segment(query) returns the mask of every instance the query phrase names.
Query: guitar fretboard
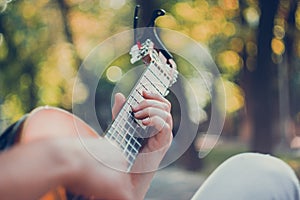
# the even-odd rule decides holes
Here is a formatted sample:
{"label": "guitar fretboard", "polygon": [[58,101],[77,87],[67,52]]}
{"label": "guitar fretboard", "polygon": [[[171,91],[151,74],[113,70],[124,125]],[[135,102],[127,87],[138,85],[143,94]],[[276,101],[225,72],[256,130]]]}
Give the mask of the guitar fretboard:
{"label": "guitar fretboard", "polygon": [[144,100],[142,93],[146,91],[159,94],[163,96],[167,96],[168,89],[176,80],[178,71],[177,73],[175,66],[170,66],[159,54],[153,47],[153,43],[148,39],[143,45],[135,45],[131,50],[132,59],[131,62],[135,62],[142,58],[147,66],[147,67],[127,98],[126,102],[113,122],[106,133],[105,137],[121,148],[128,162],[128,170],[129,172],[144,142],[151,134],[152,129],[143,125],[140,121],[134,118],[131,108]]}

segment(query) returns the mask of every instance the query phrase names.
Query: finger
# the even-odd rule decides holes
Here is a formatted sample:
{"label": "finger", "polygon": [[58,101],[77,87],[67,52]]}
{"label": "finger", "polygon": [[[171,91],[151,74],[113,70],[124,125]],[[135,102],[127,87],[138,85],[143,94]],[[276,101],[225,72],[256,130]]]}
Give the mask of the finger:
{"label": "finger", "polygon": [[140,110],[134,113],[134,117],[137,119],[141,120],[146,118],[150,118],[156,116],[158,116],[165,120],[169,117],[170,113],[164,110],[158,108],[152,107],[147,107],[147,108]]}
{"label": "finger", "polygon": [[145,91],[143,91],[143,97],[146,99],[153,99],[161,102],[170,103],[166,98],[159,94]]}
{"label": "finger", "polygon": [[137,105],[132,107],[132,109],[135,113],[136,112],[140,110],[144,109],[148,107],[152,107],[159,108],[168,112],[172,111],[171,110],[171,103],[166,99],[165,98],[158,94],[151,93],[145,92],[143,92],[143,93],[145,100],[144,100]]}
{"label": "finger", "polygon": [[144,99],[153,100],[155,100],[166,104],[170,106],[168,107],[171,107],[171,104],[166,98],[159,94],[150,92],[143,91],[143,95]]}
{"label": "finger", "polygon": [[162,125],[165,126],[167,124],[170,129],[174,128],[173,127],[173,120],[171,114],[166,112],[160,111],[161,113],[157,115],[146,115],[146,117],[139,119],[141,120],[143,125],[148,126],[153,126],[156,130],[161,131],[162,127]]}
{"label": "finger", "polygon": [[170,104],[163,102],[162,102],[155,100],[143,100],[143,101],[133,107],[132,106],[132,111],[135,112],[141,111],[141,110],[152,107],[153,108],[155,108],[163,110],[167,112],[170,112],[171,108]]}
{"label": "finger", "polygon": [[151,121],[151,123],[156,125],[155,128],[157,129],[157,133],[152,137],[149,138],[145,147],[142,151],[145,152],[151,152],[160,148],[166,145],[169,145],[172,139],[172,129],[169,125],[168,123],[164,123],[164,120],[160,119],[157,117],[158,118],[153,118]]}
{"label": "finger", "polygon": [[142,120],[143,125],[147,126],[151,126],[153,127],[158,131],[156,132],[161,132],[163,129],[168,128],[168,129],[170,128],[170,124],[166,122],[167,121],[158,116],[154,116],[150,118],[146,118]]}
{"label": "finger", "polygon": [[120,93],[116,93],[115,96],[115,100],[114,104],[112,108],[112,117],[114,120],[116,116],[121,109],[124,104],[126,100],[125,96],[124,95]]}

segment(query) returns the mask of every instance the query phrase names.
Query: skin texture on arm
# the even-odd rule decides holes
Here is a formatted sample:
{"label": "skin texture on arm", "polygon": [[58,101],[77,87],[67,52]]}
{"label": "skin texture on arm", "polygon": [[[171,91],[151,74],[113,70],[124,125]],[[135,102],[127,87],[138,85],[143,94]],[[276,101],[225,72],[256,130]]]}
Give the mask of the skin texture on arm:
{"label": "skin texture on arm", "polygon": [[[0,174],[0,190],[1,198],[6,199],[37,199],[50,190],[59,186],[64,186],[70,191],[76,194],[82,194],[85,196],[99,196],[111,199],[123,198],[128,200],[131,191],[130,184],[122,185],[128,181],[127,174],[111,169],[95,159],[85,150],[80,141],[76,138],[61,138],[59,139],[51,139],[48,141],[35,141],[27,145],[18,145],[6,152],[0,154],[1,167]],[[110,143],[105,140],[96,140],[92,138],[84,138],[84,143],[96,152],[105,152],[109,148],[113,149]],[[125,161],[120,153],[116,151],[111,153],[113,161],[118,165],[126,165]],[[118,187],[118,191],[111,190]]]}
{"label": "skin texture on arm", "polygon": [[[29,145],[19,145],[14,147],[7,151],[0,154],[0,160],[1,164],[0,169],[0,192],[1,198],[6,199],[36,199],[48,190],[58,185],[60,181],[60,177],[64,176],[66,163],[62,160],[58,167],[54,160],[56,160],[56,155],[53,155],[51,148],[52,144],[51,142],[43,143],[45,142],[36,142]],[[45,174],[45,169],[47,171]]]}
{"label": "skin texture on arm", "polygon": [[[4,199],[37,199],[50,190],[56,187],[61,186],[65,187],[70,192],[88,197],[92,196],[96,199],[143,199],[148,189],[156,167],[162,159],[172,140],[172,119],[170,113],[170,103],[164,98],[154,94],[150,94],[143,92],[145,100],[139,105],[132,109],[136,118],[142,120],[142,123],[147,126],[154,126],[158,131],[156,135],[150,138],[141,153],[158,152],[154,160],[155,164],[151,172],[137,173],[127,173],[115,170],[107,166],[102,162],[96,159],[92,155],[101,155],[101,158],[105,159],[117,166],[126,169],[126,163],[122,153],[115,148],[110,142],[105,139],[97,139],[89,137],[79,139],[75,137],[52,138],[48,140],[42,139],[25,144],[20,144],[16,145],[7,151],[0,154],[0,196]],[[125,102],[125,97],[117,93],[113,110],[113,116],[115,116]],[[144,166],[146,159],[137,159],[133,167],[138,169]]]}

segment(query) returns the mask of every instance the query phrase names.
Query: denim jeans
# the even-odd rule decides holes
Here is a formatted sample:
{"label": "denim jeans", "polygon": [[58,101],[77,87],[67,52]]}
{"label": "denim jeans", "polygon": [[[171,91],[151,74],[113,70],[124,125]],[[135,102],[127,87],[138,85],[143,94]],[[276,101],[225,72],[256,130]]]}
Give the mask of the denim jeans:
{"label": "denim jeans", "polygon": [[271,156],[255,153],[242,153],[229,159],[219,166],[207,179],[195,194],[191,200],[300,200],[300,193],[299,182],[294,172],[286,163],[279,159]]}

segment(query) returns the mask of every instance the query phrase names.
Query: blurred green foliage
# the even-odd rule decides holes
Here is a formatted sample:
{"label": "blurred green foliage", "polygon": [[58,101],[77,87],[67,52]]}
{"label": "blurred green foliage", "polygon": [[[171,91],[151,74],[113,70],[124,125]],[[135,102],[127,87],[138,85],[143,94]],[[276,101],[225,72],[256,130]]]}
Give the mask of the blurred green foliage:
{"label": "blurred green foliage", "polygon": [[[128,0],[56,0],[52,1],[46,0],[30,0],[22,1],[18,0],[12,2],[0,16],[0,115],[0,130],[37,106],[46,104],[72,110],[72,90],[77,71],[82,61],[96,45],[113,35],[132,28],[132,19],[135,2]],[[162,6],[169,13],[157,20],[157,26],[178,31],[188,36],[207,47],[218,66],[222,76],[226,93],[226,110],[229,118],[238,116],[245,107],[245,97],[243,89],[240,85],[241,76],[245,69],[252,71],[256,69],[255,62],[257,54],[256,34],[260,16],[260,8],[257,0],[220,0],[216,1],[208,0],[160,1]],[[287,29],[287,19],[282,13],[290,8],[292,1],[282,0],[280,4],[280,11],[275,19],[274,36],[272,47],[274,62],[279,62],[287,48],[284,40]],[[102,85],[107,85],[104,89],[110,90],[118,77],[128,71],[131,66],[123,63],[128,62],[128,58],[121,58],[112,64],[113,68],[108,71]],[[300,34],[294,34],[293,51],[293,62],[299,66],[300,48]],[[299,76],[300,68],[293,67],[292,88],[296,88],[300,85]],[[298,33],[300,29],[300,10],[299,5],[295,11],[295,28],[291,30]],[[189,74],[186,62],[179,59],[178,64],[181,73]],[[294,111],[300,120],[299,105]],[[201,105],[204,109],[210,102],[207,101]],[[299,96],[299,92],[293,94],[296,100]],[[82,90],[82,98],[86,90],[83,85]],[[175,42],[180,46],[180,41]],[[197,83],[193,87],[198,88]],[[107,53],[103,52],[103,57]]]}

